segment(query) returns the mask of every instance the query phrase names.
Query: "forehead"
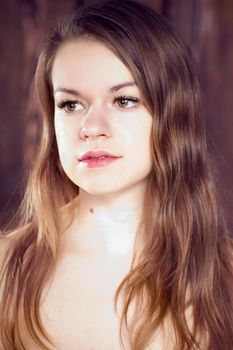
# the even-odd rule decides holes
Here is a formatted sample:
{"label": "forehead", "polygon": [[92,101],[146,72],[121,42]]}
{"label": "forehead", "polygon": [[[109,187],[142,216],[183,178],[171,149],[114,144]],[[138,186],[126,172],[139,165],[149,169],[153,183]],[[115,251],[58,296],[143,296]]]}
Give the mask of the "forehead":
{"label": "forehead", "polygon": [[134,81],[131,72],[113,52],[103,44],[97,41],[85,40],[77,40],[65,44],[61,46],[56,55],[52,70],[52,76],[51,76],[54,90],[61,85],[68,88],[77,87],[90,90],[97,90],[108,89],[110,86],[120,84],[123,82]]}

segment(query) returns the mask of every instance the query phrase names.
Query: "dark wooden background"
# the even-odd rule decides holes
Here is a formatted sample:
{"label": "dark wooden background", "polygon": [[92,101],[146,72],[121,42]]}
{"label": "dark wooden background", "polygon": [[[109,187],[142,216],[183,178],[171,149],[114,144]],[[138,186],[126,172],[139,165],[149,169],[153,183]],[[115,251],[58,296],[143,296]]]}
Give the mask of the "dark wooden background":
{"label": "dark wooden background", "polygon": [[[22,196],[28,167],[35,156],[37,118],[33,105],[29,103],[32,100],[30,90],[37,55],[42,39],[50,26],[74,8],[78,1],[72,0],[50,0],[0,0],[0,127],[0,224],[6,222],[11,218],[19,204]],[[233,230],[233,119],[232,115],[233,111],[233,0],[142,0],[143,3],[147,4],[166,16],[173,22],[175,30],[191,48],[194,55],[199,65],[208,132],[208,142],[210,152],[215,169],[215,174],[224,211],[229,224]]]}

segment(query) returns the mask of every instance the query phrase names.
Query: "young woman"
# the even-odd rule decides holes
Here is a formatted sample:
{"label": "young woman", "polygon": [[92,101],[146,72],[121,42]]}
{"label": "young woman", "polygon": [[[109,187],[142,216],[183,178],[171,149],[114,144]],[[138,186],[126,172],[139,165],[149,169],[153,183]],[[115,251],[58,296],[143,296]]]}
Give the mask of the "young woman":
{"label": "young woman", "polygon": [[22,206],[18,228],[2,234],[1,245],[0,344],[2,349],[116,350],[120,349],[145,350],[199,349],[204,350],[233,349],[232,244],[220,214],[209,170],[203,118],[195,65],[186,48],[174,35],[163,17],[136,1],[111,1],[81,7],[54,30],[48,38],[40,55],[35,77],[35,87],[43,119],[40,148],[30,178]]}

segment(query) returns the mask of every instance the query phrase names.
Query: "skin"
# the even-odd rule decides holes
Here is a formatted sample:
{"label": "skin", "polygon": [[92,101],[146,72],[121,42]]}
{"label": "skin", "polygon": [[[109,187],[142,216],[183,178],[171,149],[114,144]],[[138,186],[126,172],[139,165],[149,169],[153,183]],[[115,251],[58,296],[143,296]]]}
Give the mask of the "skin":
{"label": "skin", "polygon": [[[43,293],[42,320],[46,330],[56,343],[56,349],[83,350],[97,349],[108,350],[119,350],[119,318],[114,309],[114,295],[117,288],[129,270],[132,257],[133,245],[141,215],[144,195],[151,166],[151,156],[149,142],[152,125],[152,117],[146,108],[136,84],[119,88],[119,84],[134,83],[131,73],[111,51],[100,43],[92,41],[76,41],[63,45],[57,53],[52,71],[55,105],[55,130],[61,163],[67,175],[80,189],[80,195],[64,209],[62,214],[66,228],[63,233],[61,249],[54,276]],[[121,157],[116,161],[102,168],[91,169],[79,163],[77,159],[85,152],[92,150],[104,150]],[[66,227],[66,221],[72,209],[76,214],[70,226]],[[163,348],[161,339],[156,337],[156,345],[149,348],[154,350]],[[119,99],[122,95],[130,96],[138,102]],[[62,110],[61,102],[68,99],[76,102],[67,104]],[[37,349],[28,343],[27,348]],[[74,92],[63,92],[64,88]]]}
{"label": "skin", "polygon": [[[80,189],[80,194],[78,199],[79,215],[82,221],[78,220],[73,224],[78,226],[81,233],[81,226],[84,232],[77,237],[79,248],[94,253],[111,257],[115,254],[129,254],[140,217],[144,194],[148,176],[151,170],[151,154],[149,141],[152,124],[152,118],[146,107],[138,89],[130,72],[120,60],[107,48],[98,42],[86,41],[76,41],[64,45],[59,51],[55,59],[52,71],[52,81],[54,90],[55,108],[55,130],[61,163],[67,175]],[[88,168],[77,160],[83,153],[90,151],[103,150],[121,157],[116,161],[102,168]],[[78,102],[65,106],[62,110],[58,105],[66,99]],[[122,95],[131,97],[138,100],[137,102],[129,100],[118,100]],[[134,83],[134,86],[127,86],[113,90],[112,88],[126,83]],[[77,91],[71,94],[60,90],[64,88]],[[129,245],[127,250],[125,244]]]}

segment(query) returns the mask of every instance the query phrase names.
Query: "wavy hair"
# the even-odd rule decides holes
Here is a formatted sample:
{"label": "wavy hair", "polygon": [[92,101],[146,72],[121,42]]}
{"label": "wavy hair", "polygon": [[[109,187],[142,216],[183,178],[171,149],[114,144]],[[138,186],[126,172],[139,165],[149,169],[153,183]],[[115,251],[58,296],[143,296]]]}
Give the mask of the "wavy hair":
{"label": "wavy hair", "polygon": [[[130,347],[134,350],[143,350],[149,345],[160,326],[169,317],[175,336],[175,349],[206,349],[210,350],[229,349],[233,341],[232,247],[232,243],[219,210],[213,182],[210,173],[206,145],[205,130],[196,67],[187,48],[173,33],[167,21],[153,10],[137,2],[109,0],[79,7],[50,33],[40,54],[35,76],[35,89],[42,117],[42,127],[40,147],[30,177],[20,212],[20,221],[17,228],[1,235],[9,242],[1,272],[0,334],[3,349],[24,349],[21,331],[21,321],[24,321],[27,331],[38,346],[47,350],[53,344],[43,326],[40,316],[40,302],[44,286],[55,269],[60,243],[61,224],[59,220],[61,207],[78,195],[78,188],[66,176],[60,164],[54,129],[54,103],[51,79],[51,71],[56,53],[65,42],[81,39],[95,39],[110,48],[130,70],[153,118],[151,141],[153,167],[148,182],[142,225],[143,229],[137,231],[144,243],[140,255],[135,248],[131,269],[116,291],[115,300],[116,309],[120,294],[125,296],[120,325],[121,344],[124,345],[123,332],[127,331]],[[133,318],[129,321],[128,314],[133,301],[136,305]],[[191,307],[192,323],[188,321],[187,311]]]}

